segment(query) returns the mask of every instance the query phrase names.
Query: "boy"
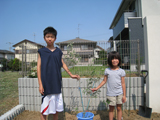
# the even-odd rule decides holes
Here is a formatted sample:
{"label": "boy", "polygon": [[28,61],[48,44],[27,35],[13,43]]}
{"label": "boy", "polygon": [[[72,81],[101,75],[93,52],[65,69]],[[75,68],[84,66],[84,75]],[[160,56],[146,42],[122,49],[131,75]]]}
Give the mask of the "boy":
{"label": "boy", "polygon": [[54,120],[58,120],[58,112],[62,112],[63,110],[63,102],[61,90],[61,84],[62,80],[61,71],[61,67],[63,67],[70,76],[71,78],[80,79],[80,76],[78,75],[72,75],[68,68],[64,62],[62,58],[62,52],[58,47],[54,47],[54,43],[56,39],[57,33],[57,31],[52,27],[48,27],[43,31],[44,35],[44,40],[46,41],[47,45],[47,47],[42,48],[38,50],[38,56],[37,69],[37,73],[39,85],[39,92],[40,92],[42,96],[41,113],[41,120],[45,120],[46,119],[46,115],[50,114],[54,114],[53,115]]}

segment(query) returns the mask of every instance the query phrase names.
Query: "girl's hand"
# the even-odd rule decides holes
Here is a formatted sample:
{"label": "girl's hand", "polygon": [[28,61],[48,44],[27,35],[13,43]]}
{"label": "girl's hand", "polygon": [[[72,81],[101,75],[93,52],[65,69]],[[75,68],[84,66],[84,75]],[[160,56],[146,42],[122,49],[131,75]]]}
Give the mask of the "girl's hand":
{"label": "girl's hand", "polygon": [[71,78],[79,80],[80,78],[80,76],[78,75],[71,75]]}
{"label": "girl's hand", "polygon": [[93,92],[98,90],[95,88],[91,88],[92,93]]}
{"label": "girl's hand", "polygon": [[42,85],[41,86],[40,84],[39,89],[40,94],[44,95],[44,89]]}
{"label": "girl's hand", "polygon": [[125,103],[126,101],[126,96],[123,96],[122,98],[122,102]]}

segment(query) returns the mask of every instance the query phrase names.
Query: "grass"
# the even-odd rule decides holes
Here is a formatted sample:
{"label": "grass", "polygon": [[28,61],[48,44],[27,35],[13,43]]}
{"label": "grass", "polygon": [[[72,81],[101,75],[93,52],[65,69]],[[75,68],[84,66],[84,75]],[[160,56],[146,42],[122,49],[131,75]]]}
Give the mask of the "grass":
{"label": "grass", "polygon": [[[77,67],[70,68],[70,72],[73,74],[77,74],[81,76],[82,77],[90,77],[91,73],[91,72],[95,70],[95,73],[96,77],[103,77],[104,75],[104,73],[106,66],[75,66]],[[69,77],[70,77],[65,70],[63,73],[62,71],[62,77],[66,78]]]}
{"label": "grass", "polygon": [[[70,68],[70,70],[72,74],[76,74],[80,75],[81,78],[87,78],[91,77],[91,72],[95,70],[95,77],[103,77],[104,76],[104,72],[107,67],[108,66],[75,66],[77,67]],[[138,77],[137,72],[134,72],[126,71],[126,77]],[[67,78],[70,77],[65,70],[63,73],[62,71],[62,76],[63,78]]]}
{"label": "grass", "polygon": [[0,102],[1,100],[0,105],[0,115],[4,114],[6,112],[14,107],[19,104],[18,101],[19,103],[18,98],[18,78],[22,77],[20,76],[18,72],[9,72],[11,71],[1,72],[0,70]]}

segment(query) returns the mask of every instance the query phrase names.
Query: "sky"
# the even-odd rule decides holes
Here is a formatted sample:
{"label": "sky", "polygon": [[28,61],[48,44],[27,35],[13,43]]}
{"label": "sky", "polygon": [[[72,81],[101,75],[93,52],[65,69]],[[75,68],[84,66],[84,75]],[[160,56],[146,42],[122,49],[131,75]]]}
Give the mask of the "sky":
{"label": "sky", "polygon": [[73,39],[77,37],[88,40],[97,41],[107,41],[113,35],[113,31],[109,28],[122,0],[0,0],[0,49],[9,50],[9,46],[10,47],[19,42],[25,39],[27,39],[37,43],[43,44],[45,42],[43,38],[43,31],[46,27],[51,26],[56,29],[58,33],[56,42],[60,42]]}

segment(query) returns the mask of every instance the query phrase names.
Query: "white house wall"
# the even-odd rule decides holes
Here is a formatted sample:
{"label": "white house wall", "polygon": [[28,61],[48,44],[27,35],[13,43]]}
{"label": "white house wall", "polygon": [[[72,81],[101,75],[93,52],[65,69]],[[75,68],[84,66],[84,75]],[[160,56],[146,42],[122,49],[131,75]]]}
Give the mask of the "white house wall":
{"label": "white house wall", "polygon": [[151,16],[156,15],[160,15],[160,0],[141,0],[142,8],[142,17],[145,18],[146,16],[150,16],[153,15]]}
{"label": "white house wall", "polygon": [[14,59],[14,54],[5,54],[5,58],[9,60]]}
{"label": "white house wall", "polygon": [[[160,16],[147,16],[144,20],[144,31],[145,49],[145,56],[146,68],[149,72],[149,74],[147,78],[146,85],[146,91],[147,99],[146,97],[147,106],[152,108],[152,112],[160,112],[160,103],[159,105],[160,100],[160,96],[158,92],[160,91],[160,86],[159,88],[160,83],[160,79],[159,74],[160,74],[159,70],[160,62],[159,63],[160,58],[159,53],[160,49],[159,44],[160,46],[160,37],[159,30],[158,30],[160,27],[159,20],[160,22]],[[156,0],[152,0],[154,1]]]}
{"label": "white house wall", "polygon": [[[32,44],[34,43],[27,42],[27,44],[24,43],[17,45],[15,48],[15,50],[22,50],[21,44],[22,45],[23,44],[24,46],[26,46],[26,48],[27,50],[32,49],[36,49],[38,51],[38,45]],[[26,62],[33,62],[33,61],[37,62],[38,57],[38,53],[37,55],[38,52],[36,53],[26,53]],[[15,54],[15,58],[18,58],[21,62],[22,60],[22,54]],[[23,58],[25,62],[25,54],[23,54]],[[23,49],[25,49],[25,47],[24,47]]]}

